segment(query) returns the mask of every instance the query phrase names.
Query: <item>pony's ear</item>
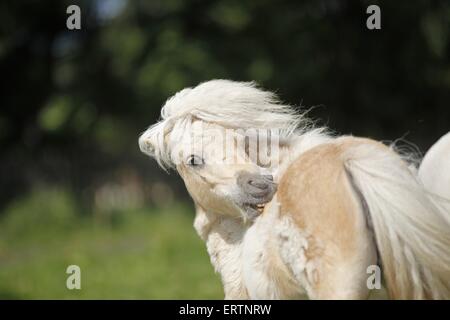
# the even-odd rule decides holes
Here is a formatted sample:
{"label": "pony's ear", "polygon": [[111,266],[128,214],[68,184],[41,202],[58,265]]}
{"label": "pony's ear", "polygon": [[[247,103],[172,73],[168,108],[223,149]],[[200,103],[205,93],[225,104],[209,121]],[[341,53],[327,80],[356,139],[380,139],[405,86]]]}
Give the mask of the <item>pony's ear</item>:
{"label": "pony's ear", "polygon": [[170,166],[170,160],[165,153],[165,149],[162,141],[164,136],[162,131],[163,127],[159,124],[155,124],[146,130],[139,138],[138,142],[140,150],[144,153],[155,159],[161,167],[165,170]]}
{"label": "pony's ear", "polygon": [[152,141],[152,137],[150,129],[149,129],[142,133],[138,140],[140,151],[152,157],[156,156],[155,155],[155,146],[153,142]]}

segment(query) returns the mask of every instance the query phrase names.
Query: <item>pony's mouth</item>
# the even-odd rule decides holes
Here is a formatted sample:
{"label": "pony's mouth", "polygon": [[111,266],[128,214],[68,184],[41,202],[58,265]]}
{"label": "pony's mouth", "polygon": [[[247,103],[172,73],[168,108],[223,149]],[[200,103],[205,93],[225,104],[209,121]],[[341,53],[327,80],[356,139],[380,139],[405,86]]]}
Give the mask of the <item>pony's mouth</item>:
{"label": "pony's mouth", "polygon": [[243,171],[237,175],[237,184],[239,188],[239,201],[238,202],[246,217],[251,220],[263,213],[266,204],[271,201],[277,189],[277,184],[273,182],[273,177],[270,175],[264,175],[251,173]]}
{"label": "pony's mouth", "polygon": [[263,203],[259,204],[244,204],[243,206],[246,213],[246,215],[249,219],[253,219],[262,214],[264,210],[266,203]]}

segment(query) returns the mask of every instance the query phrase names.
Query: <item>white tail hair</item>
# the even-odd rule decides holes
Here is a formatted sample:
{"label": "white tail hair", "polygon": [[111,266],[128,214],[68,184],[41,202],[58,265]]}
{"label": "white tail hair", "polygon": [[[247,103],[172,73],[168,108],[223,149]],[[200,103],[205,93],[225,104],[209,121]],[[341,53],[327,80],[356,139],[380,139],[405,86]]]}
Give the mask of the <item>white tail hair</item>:
{"label": "white tail hair", "polygon": [[364,144],[350,147],[346,154],[346,169],[362,197],[369,212],[383,269],[384,276],[390,297],[396,299],[450,299],[450,212],[445,212],[445,207],[441,204],[446,199],[437,199],[426,191],[416,174],[409,169],[407,164],[398,154],[387,148],[374,145]]}

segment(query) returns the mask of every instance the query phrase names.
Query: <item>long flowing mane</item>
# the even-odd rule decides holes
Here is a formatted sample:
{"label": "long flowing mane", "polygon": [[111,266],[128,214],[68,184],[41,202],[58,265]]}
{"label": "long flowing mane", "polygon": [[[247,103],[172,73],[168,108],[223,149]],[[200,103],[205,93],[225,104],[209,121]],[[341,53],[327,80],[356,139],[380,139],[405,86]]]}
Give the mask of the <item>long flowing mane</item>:
{"label": "long flowing mane", "polygon": [[167,141],[167,136],[173,133],[182,135],[194,122],[199,120],[209,123],[213,123],[227,128],[240,129],[277,129],[281,140],[285,141],[302,134],[312,129],[311,121],[300,112],[291,106],[281,103],[275,94],[258,88],[255,82],[238,82],[226,80],[212,80],[201,84],[193,88],[187,88],[177,93],[167,100],[161,111],[161,120],[146,130],[139,139],[139,144],[141,151],[152,156],[164,168],[171,167],[170,150]]}

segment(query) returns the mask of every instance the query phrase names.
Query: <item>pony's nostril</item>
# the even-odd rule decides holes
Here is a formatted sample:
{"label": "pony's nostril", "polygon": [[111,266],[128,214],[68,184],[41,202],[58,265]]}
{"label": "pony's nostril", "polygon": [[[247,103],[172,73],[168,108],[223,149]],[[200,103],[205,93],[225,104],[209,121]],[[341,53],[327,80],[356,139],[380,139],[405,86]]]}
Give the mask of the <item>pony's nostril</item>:
{"label": "pony's nostril", "polygon": [[268,187],[268,186],[265,180],[263,179],[256,180],[252,179],[251,178],[248,182],[248,184],[259,189],[267,189]]}
{"label": "pony's nostril", "polygon": [[260,198],[269,194],[274,190],[274,186],[273,177],[270,175],[266,175],[256,174],[245,172],[240,172],[237,177],[237,185],[241,188],[243,192],[254,197]]}

